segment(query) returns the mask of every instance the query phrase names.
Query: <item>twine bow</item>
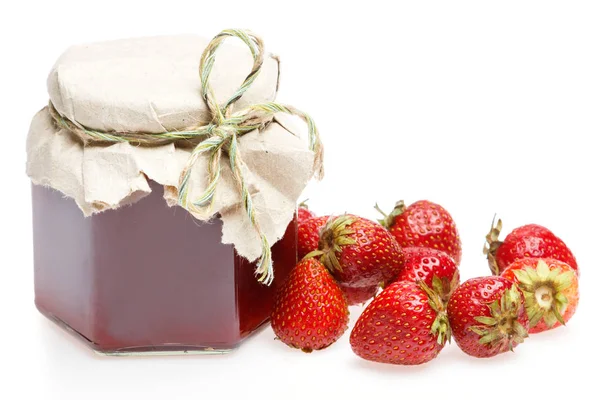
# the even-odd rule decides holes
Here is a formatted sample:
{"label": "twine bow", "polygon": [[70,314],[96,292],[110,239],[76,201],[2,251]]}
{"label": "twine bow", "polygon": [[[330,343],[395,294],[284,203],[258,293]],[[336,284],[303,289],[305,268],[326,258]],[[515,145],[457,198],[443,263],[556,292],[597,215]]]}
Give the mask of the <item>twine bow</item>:
{"label": "twine bow", "polygon": [[[319,180],[323,175],[323,147],[315,123],[309,115],[293,107],[273,102],[269,102],[251,105],[244,109],[233,113],[233,106],[251,86],[259,74],[264,61],[264,48],[262,39],[248,31],[233,29],[223,31],[213,38],[202,54],[199,69],[201,84],[201,95],[213,117],[209,124],[188,130],[160,133],[134,132],[104,132],[91,130],[62,117],[50,102],[49,109],[50,113],[58,125],[69,130],[81,139],[84,144],[124,142],[156,146],[185,140],[197,143],[180,175],[178,193],[178,204],[192,213],[200,213],[203,209],[212,207],[221,173],[221,158],[224,153],[228,153],[230,167],[242,199],[242,204],[247,215],[261,241],[262,253],[257,263],[256,272],[259,281],[268,285],[273,281],[274,276],[270,246],[256,218],[256,211],[243,172],[244,164],[238,146],[238,139],[245,134],[256,129],[262,129],[271,122],[276,113],[284,113],[297,116],[304,120],[308,126],[309,148],[315,153],[313,172]],[[227,37],[235,37],[241,39],[248,47],[253,57],[254,63],[251,71],[241,85],[223,105],[219,105],[209,82],[209,78],[214,64],[216,51]],[[209,158],[208,168],[209,180],[205,191],[196,199],[189,199],[189,181],[192,170],[199,157],[206,153]]]}

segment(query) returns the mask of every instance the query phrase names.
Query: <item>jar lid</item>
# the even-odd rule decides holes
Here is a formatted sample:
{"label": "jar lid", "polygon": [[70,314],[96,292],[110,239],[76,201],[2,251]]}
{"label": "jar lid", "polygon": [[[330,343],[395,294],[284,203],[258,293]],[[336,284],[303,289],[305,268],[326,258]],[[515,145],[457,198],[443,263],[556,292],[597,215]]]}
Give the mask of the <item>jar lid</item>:
{"label": "jar lid", "polygon": [[[138,131],[156,133],[183,129],[196,125],[210,122],[211,116],[200,93],[199,60],[210,40],[194,35],[178,35],[129,39],[74,46],[68,49],[57,61],[49,75],[47,83],[50,99],[57,111],[70,120],[90,129],[106,131]],[[219,50],[210,79],[210,83],[219,102],[226,100],[244,80],[252,66],[253,60],[246,47],[236,44],[224,43]],[[245,108],[249,105],[275,100],[278,86],[279,68],[277,57],[271,56],[266,58],[260,73],[252,86],[235,105],[234,110]]]}

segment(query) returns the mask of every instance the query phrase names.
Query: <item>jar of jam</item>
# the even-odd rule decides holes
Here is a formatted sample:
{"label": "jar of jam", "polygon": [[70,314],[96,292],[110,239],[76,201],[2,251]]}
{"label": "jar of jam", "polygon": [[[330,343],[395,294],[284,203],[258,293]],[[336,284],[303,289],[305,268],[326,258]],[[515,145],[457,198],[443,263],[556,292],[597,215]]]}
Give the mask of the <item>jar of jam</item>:
{"label": "jar of jam", "polygon": [[[39,311],[79,337],[93,349],[105,354],[224,352],[234,348],[268,321],[274,294],[297,261],[296,202],[308,181],[320,167],[321,149],[312,119],[300,111],[273,102],[278,88],[279,66],[277,57],[263,58],[262,42],[248,32],[227,29],[210,42],[192,35],[133,39],[72,47],[59,58],[48,79],[50,104],[35,116],[29,132],[27,173],[32,179],[35,303]],[[281,112],[298,115],[309,124],[310,145],[289,125],[274,115]],[[224,45],[216,58],[215,53],[225,37],[240,37],[251,49]]]}
{"label": "jar of jam", "polygon": [[297,226],[295,218],[289,225],[283,238],[272,247],[275,281],[269,286],[259,283],[254,275],[254,265],[238,255],[233,246],[220,243],[221,227],[219,222],[198,224],[184,209],[168,207],[162,198],[160,186],[154,183],[152,193],[132,206],[109,211],[85,218],[72,199],[65,198],[56,190],[33,185],[33,208],[35,304],[42,313],[75,333],[97,352],[108,353],[223,351],[235,348],[243,339],[267,322],[271,309],[273,293],[296,263],[296,244]]}

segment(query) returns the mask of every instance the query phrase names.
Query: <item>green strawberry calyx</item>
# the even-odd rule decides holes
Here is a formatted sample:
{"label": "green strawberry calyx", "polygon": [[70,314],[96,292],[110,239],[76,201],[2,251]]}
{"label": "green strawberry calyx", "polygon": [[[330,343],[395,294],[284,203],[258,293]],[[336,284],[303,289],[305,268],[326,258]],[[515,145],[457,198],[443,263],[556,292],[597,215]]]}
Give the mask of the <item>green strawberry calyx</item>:
{"label": "green strawberry calyx", "polygon": [[443,304],[447,304],[453,292],[457,289],[460,284],[459,273],[457,269],[450,280],[447,277],[439,278],[435,275],[432,281],[433,288],[440,297],[443,303]]}
{"label": "green strawberry calyx", "polygon": [[489,316],[478,316],[474,318],[480,325],[470,326],[470,330],[480,336],[479,343],[487,345],[491,347],[498,347],[502,348],[506,346],[512,351],[516,344],[522,343],[528,335],[528,331],[522,324],[518,322],[518,317],[523,305],[521,294],[515,283],[511,288],[505,291],[499,301],[497,300],[487,305],[489,309]]}
{"label": "green strawberry calyx", "polygon": [[502,222],[499,218],[496,224],[496,217],[494,217],[490,231],[486,236],[486,242],[484,245],[483,254],[487,256],[489,267],[493,275],[499,275],[500,273],[498,265],[496,259],[496,253],[498,249],[503,243],[499,238],[502,227]]}
{"label": "green strawberry calyx", "polygon": [[405,204],[403,200],[396,201],[396,203],[394,208],[391,213],[387,214],[376,204],[374,208],[381,214],[384,218],[376,220],[387,229],[391,228],[393,225],[397,216],[403,214],[406,209]]}
{"label": "green strawberry calyx", "polygon": [[302,201],[298,204],[298,208],[304,208],[308,209],[308,200],[310,199],[306,199]]}
{"label": "green strawberry calyx", "polygon": [[303,257],[301,261],[322,256],[324,253],[324,252],[319,250],[315,250],[307,254]]}
{"label": "green strawberry calyx", "polygon": [[556,268],[550,269],[548,265],[544,260],[540,259],[535,268],[529,267],[514,271],[515,276],[518,280],[518,284],[525,298],[525,306],[531,327],[536,326],[542,318],[548,328],[554,327],[558,321],[564,325],[565,323],[562,316],[566,309],[568,304],[568,299],[563,292],[571,286],[575,277],[574,271],[561,272],[560,268]]}
{"label": "green strawberry calyx", "polygon": [[329,219],[321,231],[319,242],[320,260],[330,271],[342,271],[342,267],[337,257],[337,253],[342,252],[342,246],[356,244],[356,241],[349,235],[355,234],[354,230],[348,228],[356,221],[356,217],[349,215],[344,215]]}
{"label": "green strawberry calyx", "polygon": [[437,338],[437,343],[443,346],[446,342],[451,343],[451,329],[446,310],[446,302],[443,301],[443,295],[444,285],[441,279],[434,275],[432,282],[432,287],[429,287],[423,280],[418,280],[417,283],[422,290],[427,294],[430,307],[436,312],[436,318],[432,324],[430,332]]}

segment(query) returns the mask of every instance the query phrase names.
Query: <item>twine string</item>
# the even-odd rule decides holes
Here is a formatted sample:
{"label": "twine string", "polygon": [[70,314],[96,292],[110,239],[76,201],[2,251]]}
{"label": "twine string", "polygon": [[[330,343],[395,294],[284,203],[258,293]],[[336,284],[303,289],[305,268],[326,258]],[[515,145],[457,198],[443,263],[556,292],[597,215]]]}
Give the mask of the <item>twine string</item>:
{"label": "twine string", "polygon": [[[81,140],[84,145],[106,143],[127,142],[133,144],[152,146],[183,142],[195,145],[180,175],[178,193],[178,204],[192,213],[201,213],[205,208],[211,209],[215,200],[215,195],[221,175],[221,160],[223,152],[227,152],[229,156],[229,165],[241,197],[241,202],[250,222],[261,241],[261,254],[255,271],[259,281],[267,285],[271,284],[274,278],[271,250],[266,236],[263,232],[257,219],[255,207],[244,174],[245,164],[240,154],[238,143],[239,137],[257,129],[261,130],[271,122],[277,113],[284,113],[300,117],[308,126],[309,147],[314,153],[313,174],[320,180],[323,175],[323,148],[316,125],[309,115],[291,106],[272,102],[253,104],[240,111],[232,112],[234,105],[251,86],[260,73],[264,58],[264,45],[260,38],[248,31],[235,29],[227,29],[215,36],[204,50],[200,60],[199,71],[201,83],[201,95],[213,117],[209,124],[184,130],[160,133],[138,132],[105,132],[89,129],[61,116],[50,101],[48,108],[51,116],[58,126],[69,131]],[[209,82],[210,75],[214,65],[217,50],[224,40],[233,36],[243,41],[249,49],[254,61],[251,70],[240,87],[220,106]],[[197,198],[190,200],[189,188],[191,173],[198,159],[203,155],[208,156],[208,181],[205,189]]]}

